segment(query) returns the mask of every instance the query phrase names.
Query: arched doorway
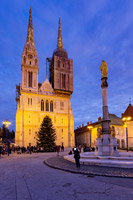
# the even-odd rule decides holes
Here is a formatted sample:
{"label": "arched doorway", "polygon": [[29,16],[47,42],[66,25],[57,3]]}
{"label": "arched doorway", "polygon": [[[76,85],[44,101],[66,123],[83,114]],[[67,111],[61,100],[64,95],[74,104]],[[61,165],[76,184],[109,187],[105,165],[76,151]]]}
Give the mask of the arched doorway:
{"label": "arched doorway", "polygon": [[120,141],[121,140],[117,139],[118,148],[120,148]]}
{"label": "arched doorway", "polygon": [[125,148],[125,142],[123,138],[121,141],[121,147],[124,148]]}

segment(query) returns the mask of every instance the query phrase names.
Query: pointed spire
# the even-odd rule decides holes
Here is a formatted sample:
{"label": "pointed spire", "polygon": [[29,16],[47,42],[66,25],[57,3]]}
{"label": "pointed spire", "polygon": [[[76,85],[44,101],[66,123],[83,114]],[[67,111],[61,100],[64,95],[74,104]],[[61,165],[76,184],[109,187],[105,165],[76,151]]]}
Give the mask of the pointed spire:
{"label": "pointed spire", "polygon": [[63,42],[62,38],[61,25],[61,21],[59,16],[59,24],[58,35],[57,48],[59,48],[63,49]]}
{"label": "pointed spire", "polygon": [[131,105],[131,96],[129,99],[129,105]]}
{"label": "pointed spire", "polygon": [[35,45],[34,44],[34,39],[33,30],[32,17],[32,11],[30,6],[30,10],[29,14],[30,12],[29,17],[29,22],[28,26],[27,39],[26,43],[29,44]]}

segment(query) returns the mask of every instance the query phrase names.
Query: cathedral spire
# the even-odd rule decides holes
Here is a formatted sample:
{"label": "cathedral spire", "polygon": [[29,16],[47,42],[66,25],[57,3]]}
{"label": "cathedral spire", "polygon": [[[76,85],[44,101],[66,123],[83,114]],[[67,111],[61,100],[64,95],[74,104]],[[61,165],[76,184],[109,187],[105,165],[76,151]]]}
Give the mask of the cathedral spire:
{"label": "cathedral spire", "polygon": [[27,39],[26,44],[29,44],[34,45],[34,39],[33,30],[32,17],[32,11],[30,6],[29,19],[28,30],[27,35]]}
{"label": "cathedral spire", "polygon": [[58,36],[57,44],[57,48],[59,48],[63,49],[63,42],[62,38],[61,25],[61,21],[59,16],[59,23]]}

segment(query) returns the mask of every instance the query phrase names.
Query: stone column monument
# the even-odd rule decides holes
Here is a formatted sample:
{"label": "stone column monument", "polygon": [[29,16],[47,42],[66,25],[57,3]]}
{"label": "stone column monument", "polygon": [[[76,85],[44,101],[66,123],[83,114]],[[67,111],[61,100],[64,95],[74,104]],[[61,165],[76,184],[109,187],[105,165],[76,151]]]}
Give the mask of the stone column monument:
{"label": "stone column monument", "polygon": [[102,61],[102,63],[100,67],[100,69],[102,73],[101,81],[102,81],[101,87],[102,89],[103,108],[103,117],[101,122],[102,124],[101,136],[100,137],[98,136],[96,144],[96,155],[107,156],[113,155],[117,155],[118,153],[117,149],[117,145],[116,138],[113,137],[113,140],[112,140],[110,132],[110,120],[108,116],[108,106],[107,89],[108,85],[107,80],[107,76],[108,70],[107,65],[105,61]]}

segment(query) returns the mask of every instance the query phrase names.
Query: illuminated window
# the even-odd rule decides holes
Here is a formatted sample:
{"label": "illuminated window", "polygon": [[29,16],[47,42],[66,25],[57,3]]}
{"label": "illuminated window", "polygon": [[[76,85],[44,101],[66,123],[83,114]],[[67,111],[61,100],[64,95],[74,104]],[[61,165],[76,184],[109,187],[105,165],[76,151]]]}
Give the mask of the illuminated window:
{"label": "illuminated window", "polygon": [[28,72],[28,78],[29,78],[28,82],[28,86],[31,87],[32,87],[32,72]]}
{"label": "illuminated window", "polygon": [[60,110],[64,110],[64,102],[60,102]]}
{"label": "illuminated window", "polygon": [[50,104],[50,112],[53,112],[53,101],[51,101]]}
{"label": "illuminated window", "polygon": [[50,101],[46,100],[46,111],[49,111],[49,102]]}
{"label": "illuminated window", "polygon": [[44,102],[45,101],[41,100],[41,111],[44,111]]}
{"label": "illuminated window", "polygon": [[28,98],[28,105],[32,105],[32,98]]}

